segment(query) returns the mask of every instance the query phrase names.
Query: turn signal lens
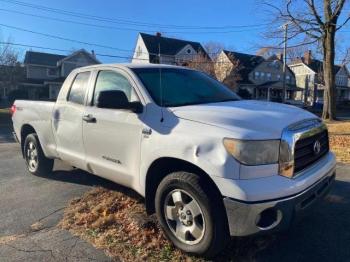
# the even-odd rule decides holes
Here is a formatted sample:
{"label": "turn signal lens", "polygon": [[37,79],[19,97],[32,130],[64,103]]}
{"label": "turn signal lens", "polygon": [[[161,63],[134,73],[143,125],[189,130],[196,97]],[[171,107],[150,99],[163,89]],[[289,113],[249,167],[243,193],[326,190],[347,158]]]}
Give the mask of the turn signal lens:
{"label": "turn signal lens", "polygon": [[12,117],[15,113],[16,111],[16,105],[12,105],[11,109],[10,107],[10,113]]}

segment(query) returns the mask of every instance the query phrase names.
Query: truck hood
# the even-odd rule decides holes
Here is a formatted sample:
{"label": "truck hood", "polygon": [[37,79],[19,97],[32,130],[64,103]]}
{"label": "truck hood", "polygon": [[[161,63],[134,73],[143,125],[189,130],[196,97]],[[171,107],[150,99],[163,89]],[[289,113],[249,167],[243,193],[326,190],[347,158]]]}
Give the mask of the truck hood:
{"label": "truck hood", "polygon": [[283,129],[293,123],[307,119],[314,118],[318,118],[314,114],[299,108],[292,106],[278,103],[247,100],[226,102],[178,107],[170,109],[177,117],[188,120],[229,130],[233,134],[230,134],[232,138],[243,139],[280,139]]}

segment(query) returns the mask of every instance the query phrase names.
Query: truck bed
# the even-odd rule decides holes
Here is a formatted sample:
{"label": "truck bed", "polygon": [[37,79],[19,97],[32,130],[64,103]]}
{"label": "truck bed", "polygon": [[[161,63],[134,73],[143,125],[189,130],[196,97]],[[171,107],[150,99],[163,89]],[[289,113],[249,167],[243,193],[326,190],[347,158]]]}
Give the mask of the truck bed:
{"label": "truck bed", "polygon": [[40,101],[24,100],[16,100],[14,103],[16,110],[12,117],[13,124],[14,130],[20,143],[22,139],[21,134],[23,131],[23,127],[25,126],[33,128],[37,134],[42,145],[43,150],[47,156],[56,157],[56,146],[54,136],[52,130],[52,121],[53,113],[55,102]]}

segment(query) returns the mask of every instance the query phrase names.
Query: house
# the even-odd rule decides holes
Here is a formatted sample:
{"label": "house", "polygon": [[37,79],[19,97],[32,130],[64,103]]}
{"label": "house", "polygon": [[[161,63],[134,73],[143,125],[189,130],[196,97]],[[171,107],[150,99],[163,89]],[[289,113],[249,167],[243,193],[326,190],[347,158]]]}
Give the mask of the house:
{"label": "house", "polygon": [[28,99],[45,99],[43,98],[55,99],[57,96],[63,82],[70,72],[76,68],[94,64],[98,64],[100,63],[96,58],[93,52],[90,53],[82,49],[67,55],[62,55],[30,51],[27,51],[25,56],[24,63],[26,70],[26,79],[21,85],[22,89],[28,91]]}
{"label": "house", "polygon": [[[248,92],[247,98],[249,98],[272,101],[282,101],[283,89],[283,59],[281,55],[274,55],[266,59],[261,56],[224,50],[219,54],[215,68],[217,78],[221,81],[225,82],[227,78],[232,77],[236,75],[236,85],[240,93],[243,89]],[[286,73],[286,80],[287,100],[295,100],[297,92],[301,90],[295,86],[295,77],[292,71],[287,68]]]}
{"label": "house", "polygon": [[188,62],[193,60],[196,56],[201,55],[206,57],[210,59],[208,55],[203,47],[200,43],[191,41],[177,39],[173,38],[165,37],[158,33],[156,35],[152,35],[143,33],[139,33],[136,44],[134,54],[132,59],[132,63],[140,63],[145,64],[149,63],[178,65],[182,65],[186,66]]}
{"label": "house", "polygon": [[[304,57],[298,58],[293,61],[289,64],[289,68],[294,72],[296,79],[296,85],[304,91],[300,94],[300,98],[305,102],[303,103],[312,105],[316,102],[323,102],[324,85],[323,72],[323,62],[312,58],[312,53],[309,49],[309,51],[305,52]],[[336,98],[338,102],[350,100],[350,75],[348,70],[345,65],[334,65],[335,77],[335,81],[337,93]]]}

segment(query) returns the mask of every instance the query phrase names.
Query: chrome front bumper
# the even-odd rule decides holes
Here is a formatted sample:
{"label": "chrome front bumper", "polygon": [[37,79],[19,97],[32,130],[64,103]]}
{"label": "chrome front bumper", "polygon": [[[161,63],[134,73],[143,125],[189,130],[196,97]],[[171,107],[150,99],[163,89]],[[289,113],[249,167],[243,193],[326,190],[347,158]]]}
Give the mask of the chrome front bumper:
{"label": "chrome front bumper", "polygon": [[228,219],[230,232],[231,236],[243,236],[252,235],[261,232],[279,231],[288,228],[296,215],[303,212],[318,200],[326,195],[329,191],[335,179],[335,168],[333,168],[320,180],[305,190],[295,195],[279,199],[266,201],[250,202],[242,202],[228,197],[224,198],[224,203]]}

